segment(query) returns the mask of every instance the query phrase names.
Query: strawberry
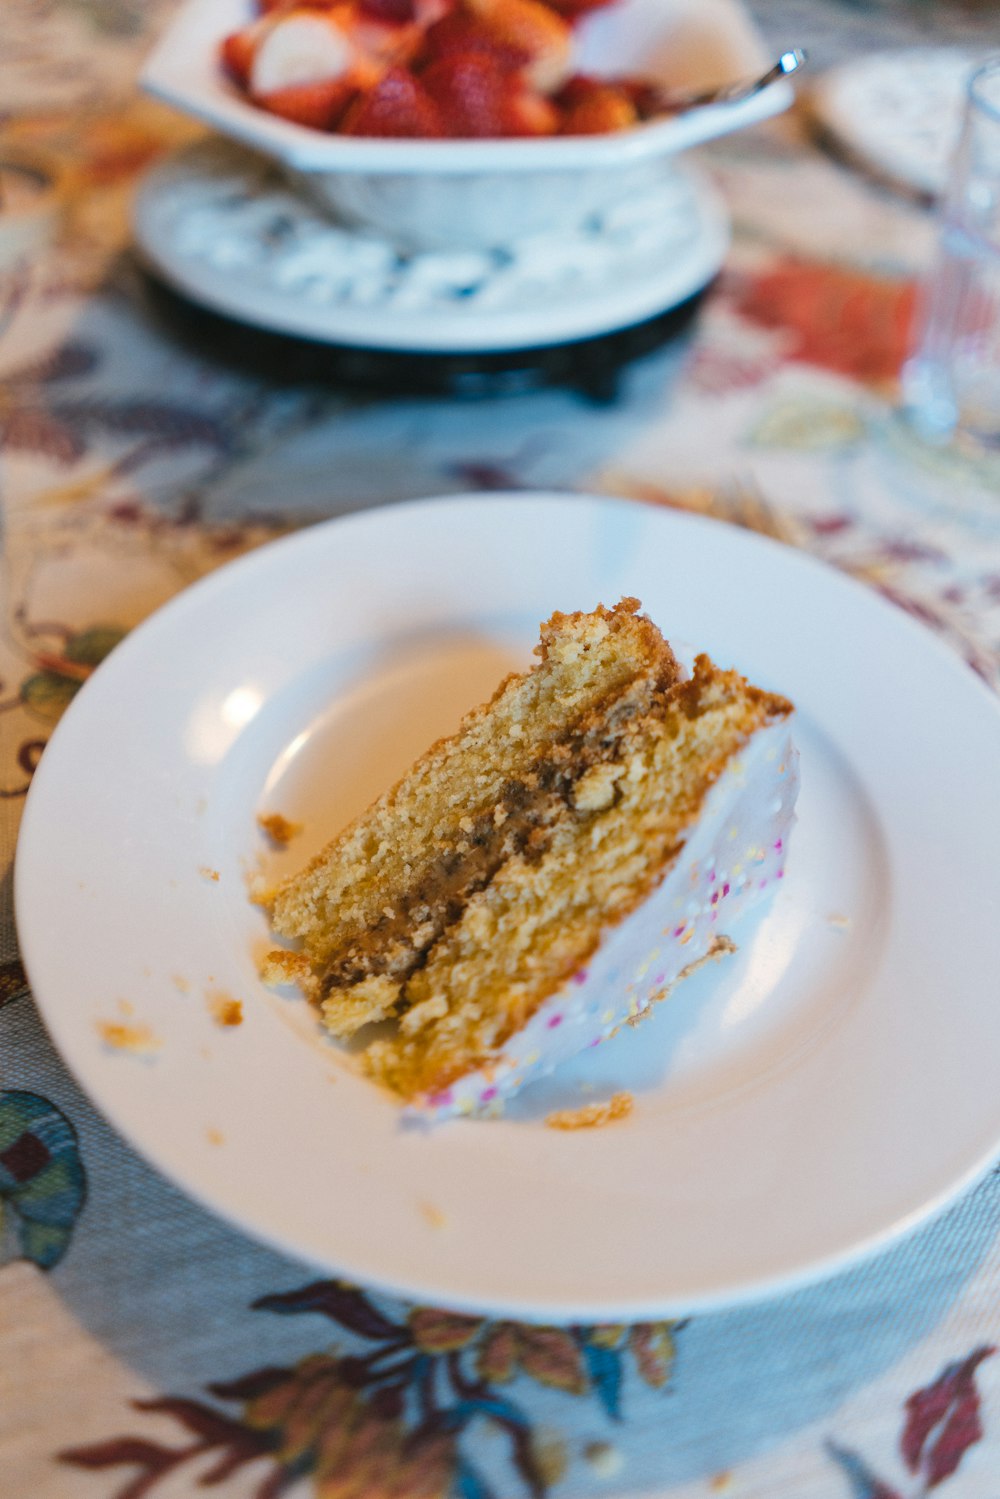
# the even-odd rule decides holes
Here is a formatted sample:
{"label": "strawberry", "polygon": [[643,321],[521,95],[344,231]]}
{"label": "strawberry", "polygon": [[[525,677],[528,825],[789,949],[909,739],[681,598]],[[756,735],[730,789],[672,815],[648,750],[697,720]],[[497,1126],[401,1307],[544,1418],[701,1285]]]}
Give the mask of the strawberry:
{"label": "strawberry", "polygon": [[374,137],[436,138],[446,134],[437,105],[420,80],[407,70],[399,67],[390,67],[374,86],[355,100],[341,122],[341,131],[348,135]]}
{"label": "strawberry", "polygon": [[356,92],[349,78],[342,77],[292,85],[253,97],[255,102],[269,112],[297,124],[320,130],[333,130]]}
{"label": "strawberry", "polygon": [[403,24],[386,22],[374,19],[359,11],[349,30],[352,41],[362,57],[376,64],[380,73],[386,65],[408,66],[422,47],[423,31],[415,21]]}
{"label": "strawberry", "polygon": [[[588,98],[594,90],[606,86],[605,80],[586,74],[574,73],[566,81],[556,96],[556,101],[560,108],[567,109]],[[619,81],[615,79],[616,87]]]}
{"label": "strawberry", "polygon": [[264,39],[275,23],[275,15],[263,15],[222,40],[219,47],[219,58],[224,69],[233,80],[243,88],[249,88],[249,81],[255,56]]}
{"label": "strawberry", "polygon": [[358,10],[363,17],[380,22],[399,25],[410,23],[416,20],[416,7],[415,0],[359,0]]}
{"label": "strawberry", "polygon": [[670,94],[663,87],[647,79],[632,77],[619,77],[614,80],[615,85],[631,102],[639,119],[643,120],[664,115],[667,111],[667,100]]}
{"label": "strawberry", "polygon": [[250,75],[250,87],[255,96],[266,96],[293,86],[328,81],[349,75],[358,65],[360,60],[348,31],[348,13],[342,9],[322,11],[297,8],[282,15],[269,27],[254,54]]}
{"label": "strawberry", "polygon": [[571,23],[581,16],[608,5],[613,0],[542,0],[547,6]]}
{"label": "strawberry", "polygon": [[255,24],[226,36],[220,44],[219,53],[221,64],[231,79],[242,87],[247,87],[258,38]]}
{"label": "strawberry", "polygon": [[509,94],[505,107],[505,135],[522,137],[550,135],[558,132],[560,125],[560,114],[550,98],[534,91],[521,87]]}
{"label": "strawberry", "polygon": [[638,117],[635,105],[625,92],[614,85],[577,75],[561,92],[557,99],[562,115],[560,133],[580,135],[606,133],[628,128],[637,123]]}
{"label": "strawberry", "polygon": [[479,53],[490,58],[500,71],[511,71],[521,66],[528,59],[522,50],[505,43],[466,12],[456,9],[428,28],[425,35],[425,54],[430,61],[457,54]]}
{"label": "strawberry", "polygon": [[336,11],[345,12],[351,0],[258,0],[258,8],[263,15],[276,16],[281,13],[301,12],[327,12]]}
{"label": "strawberry", "polygon": [[572,33],[568,23],[540,0],[468,0],[469,8],[481,27],[502,47],[508,48],[520,56],[524,78],[531,86],[545,93],[555,92],[571,73]]}
{"label": "strawberry", "polygon": [[456,51],[448,53],[432,63],[421,76],[427,92],[437,105],[447,133],[457,137],[494,137],[504,134],[504,74],[497,69],[490,57],[476,51]]}
{"label": "strawberry", "polygon": [[490,57],[483,52],[448,53],[429,66],[422,75],[427,91],[438,105],[447,133],[460,138],[475,137],[531,136],[555,133],[558,127],[558,113],[548,99],[526,88],[517,74],[500,71]]}

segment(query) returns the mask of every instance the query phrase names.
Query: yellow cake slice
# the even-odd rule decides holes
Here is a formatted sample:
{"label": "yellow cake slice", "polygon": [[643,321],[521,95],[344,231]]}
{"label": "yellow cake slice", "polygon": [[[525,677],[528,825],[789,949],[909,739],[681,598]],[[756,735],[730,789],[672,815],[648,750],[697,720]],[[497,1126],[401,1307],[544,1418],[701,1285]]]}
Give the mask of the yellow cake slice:
{"label": "yellow cake slice", "polygon": [[[795,756],[787,734],[792,705],[699,657],[689,675],[634,598],[613,608],[553,617],[542,626],[537,665],[502,682],[490,702],[469,714],[455,735],[431,747],[396,785],[275,894],[271,914],[274,931],[296,949],[272,955],[271,977],[297,973],[332,1033],[346,1039],[381,1021],[361,1055],[365,1070],[414,1106],[438,1115],[484,1108],[647,1008],[692,964],[720,945],[719,917],[733,917],[779,878],[795,794]],[[653,934],[659,944],[648,984],[638,974]],[[732,880],[719,864],[720,853],[746,856]],[[735,835],[720,825],[738,812]]]}

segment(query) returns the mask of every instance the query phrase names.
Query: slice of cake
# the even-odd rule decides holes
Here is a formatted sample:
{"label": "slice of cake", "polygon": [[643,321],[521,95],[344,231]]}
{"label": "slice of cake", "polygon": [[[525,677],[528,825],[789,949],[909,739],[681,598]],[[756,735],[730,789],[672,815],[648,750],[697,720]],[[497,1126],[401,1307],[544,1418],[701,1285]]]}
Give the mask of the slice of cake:
{"label": "slice of cake", "polygon": [[700,960],[732,946],[725,935],[733,918],[780,880],[797,787],[797,758],[789,737],[791,703],[698,656],[689,675],[633,598],[612,609],[552,617],[542,628],[538,665],[501,683],[491,701],[468,715],[455,735],[431,747],[401,780],[272,897],[273,930],[298,948],[271,954],[268,978],[299,980],[334,1035],[346,1039],[374,1025],[360,1058],[366,1071],[418,1110],[437,1115],[478,1112],[643,1013]]}

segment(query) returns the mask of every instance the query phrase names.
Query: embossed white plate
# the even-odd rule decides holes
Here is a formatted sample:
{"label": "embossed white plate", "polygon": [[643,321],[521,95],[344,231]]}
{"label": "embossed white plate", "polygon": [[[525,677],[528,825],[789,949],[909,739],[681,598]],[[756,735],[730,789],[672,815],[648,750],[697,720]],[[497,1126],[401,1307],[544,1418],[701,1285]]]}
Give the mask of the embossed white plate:
{"label": "embossed white plate", "polygon": [[965,49],[920,47],[880,53],[855,58],[823,73],[810,92],[813,110],[824,127],[858,159],[881,175],[919,193],[938,197],[946,187],[949,165],[957,143],[968,80],[981,58]]}
{"label": "embossed white plate", "polygon": [[729,219],[721,200],[702,173],[679,167],[641,195],[594,216],[580,228],[512,239],[502,252],[463,248],[400,254],[386,238],[337,223],[291,186],[266,159],[222,141],[207,141],[186,149],[154,166],[136,197],[134,225],[138,247],[152,270],[188,297],[239,321],[299,337],[345,345],[414,352],[500,351],[536,347],[595,336],[642,322],[684,302],[707,285],[720,269],[729,245]]}
{"label": "embossed white plate", "polygon": [[[796,552],[720,524],[618,500],[523,494],[419,502],[339,519],[265,548],[192,587],[128,637],[82,691],[47,747],[27,803],[16,869],[17,924],[33,989],[56,1045],[99,1107],[141,1152],[193,1195],[250,1232],[340,1274],[440,1304],[541,1319],[616,1320],[674,1313],[789,1288],[877,1248],[942,1206],[989,1165],[999,1145],[1000,910],[1000,712],[994,698],[934,636],[872,593]],[[738,954],[691,977],[651,1020],[525,1092],[505,1118],[413,1129],[319,1029],[306,1003],[267,992],[255,972],[268,940],[264,915],[247,900],[248,872],[294,868],[514,666],[527,663],[543,616],[635,593],[669,636],[694,643],[797,701],[802,790],[784,885],[773,905],[734,933]],[[599,1131],[564,1134],[544,1127],[545,1113],[625,1088],[636,1096],[632,1118]],[[280,855],[270,850],[254,819],[261,810],[304,821],[306,830]],[[106,1044],[105,1023],[143,1028],[156,1049],[144,1057]],[[223,1029],[212,1013],[222,995],[242,1001],[243,1024]]]}

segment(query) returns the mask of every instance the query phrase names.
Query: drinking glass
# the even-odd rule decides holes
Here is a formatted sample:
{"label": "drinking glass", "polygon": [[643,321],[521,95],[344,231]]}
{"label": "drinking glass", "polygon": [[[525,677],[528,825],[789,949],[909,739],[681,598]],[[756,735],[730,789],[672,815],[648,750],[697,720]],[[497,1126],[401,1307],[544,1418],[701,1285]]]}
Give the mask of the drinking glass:
{"label": "drinking glass", "polygon": [[998,55],[981,66],[969,80],[962,128],[942,206],[935,261],[919,302],[913,352],[903,371],[904,405],[913,427],[928,441],[944,444],[955,439],[990,448],[1000,448],[1000,59]]}

